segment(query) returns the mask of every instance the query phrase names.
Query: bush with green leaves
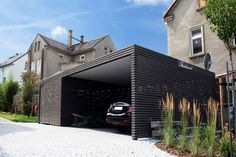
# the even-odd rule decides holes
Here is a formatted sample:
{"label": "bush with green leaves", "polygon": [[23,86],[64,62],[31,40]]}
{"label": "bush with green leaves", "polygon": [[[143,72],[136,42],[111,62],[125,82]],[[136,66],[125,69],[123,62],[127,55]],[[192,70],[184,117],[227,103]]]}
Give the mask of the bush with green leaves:
{"label": "bush with green leaves", "polygon": [[5,107],[6,101],[4,100],[6,100],[5,96],[5,92],[3,84],[0,84],[0,110],[3,110]]}
{"label": "bush with green leaves", "polygon": [[14,81],[12,76],[11,74],[9,75],[7,80],[1,84],[0,91],[1,95],[0,93],[0,100],[1,98],[0,102],[1,110],[8,112],[12,112],[14,111],[13,108],[13,101],[14,95],[16,95],[19,89],[19,85],[18,82]]}
{"label": "bush with green leaves", "polygon": [[[221,153],[222,157],[229,157],[230,155],[230,134],[228,125],[227,122],[224,128],[224,132],[222,136],[219,140],[219,142],[218,146]],[[232,156],[236,156],[236,143],[232,142]]]}
{"label": "bush with green leaves", "polygon": [[11,77],[5,82],[4,81],[5,93],[5,99],[6,103],[5,101],[6,104],[3,110],[8,112],[12,112],[12,114],[14,110],[13,109],[13,101],[14,95],[16,95],[19,89],[19,85],[18,82],[12,80],[14,79]]}
{"label": "bush with green leaves", "polygon": [[38,84],[39,78],[35,72],[29,71],[28,72],[22,73],[22,79],[23,83],[22,92],[22,106],[23,114],[28,115],[26,116],[30,117],[33,111],[33,108],[34,96],[37,92],[38,88]]}
{"label": "bush with green leaves", "polygon": [[174,109],[174,100],[172,95],[169,95],[167,92],[166,100],[163,100],[162,105],[164,124],[164,143],[165,143],[167,147],[172,147],[174,142],[174,136],[173,125]]}

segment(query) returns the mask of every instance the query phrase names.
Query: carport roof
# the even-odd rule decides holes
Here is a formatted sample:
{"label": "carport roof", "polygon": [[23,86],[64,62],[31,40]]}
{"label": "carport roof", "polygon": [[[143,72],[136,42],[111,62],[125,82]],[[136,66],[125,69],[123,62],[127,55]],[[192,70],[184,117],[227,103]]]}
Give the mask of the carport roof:
{"label": "carport roof", "polygon": [[[117,73],[113,73],[116,77],[117,81],[119,79],[117,78],[127,74],[130,73],[131,66],[130,57],[129,57],[134,51],[135,47],[137,47],[137,45],[133,45],[123,49],[115,51],[115,52],[109,54],[98,58],[92,61],[83,64],[71,69],[53,75],[40,81],[40,84],[44,84],[48,81],[53,80],[57,78],[70,77],[85,78],[89,77],[90,78],[96,74],[96,70],[95,70],[91,68],[94,68],[104,73],[114,72],[115,70],[119,70],[120,75],[118,77]],[[109,77],[110,79],[111,75],[108,76],[105,81],[104,79],[106,78],[96,76],[96,79],[103,81],[109,82]],[[82,73],[79,77],[78,73]],[[92,70],[88,71],[87,70],[91,69]],[[127,61],[129,60],[129,64]],[[126,68],[126,66],[130,66]],[[108,67],[111,66],[113,67]],[[87,71],[86,73],[85,70]]]}

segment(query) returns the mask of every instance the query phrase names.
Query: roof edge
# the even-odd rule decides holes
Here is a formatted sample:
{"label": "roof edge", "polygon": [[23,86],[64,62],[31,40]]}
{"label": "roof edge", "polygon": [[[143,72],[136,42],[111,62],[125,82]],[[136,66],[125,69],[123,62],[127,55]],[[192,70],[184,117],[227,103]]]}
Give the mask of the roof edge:
{"label": "roof edge", "polygon": [[13,60],[13,61],[6,64],[0,64],[0,68],[3,67],[7,66],[13,63],[21,58],[27,54],[29,53],[27,52],[22,54],[19,56],[20,57]]}
{"label": "roof edge", "polygon": [[168,16],[169,12],[170,13],[177,3],[178,2],[180,1],[178,0],[174,0],[167,10],[163,16],[164,21]]}

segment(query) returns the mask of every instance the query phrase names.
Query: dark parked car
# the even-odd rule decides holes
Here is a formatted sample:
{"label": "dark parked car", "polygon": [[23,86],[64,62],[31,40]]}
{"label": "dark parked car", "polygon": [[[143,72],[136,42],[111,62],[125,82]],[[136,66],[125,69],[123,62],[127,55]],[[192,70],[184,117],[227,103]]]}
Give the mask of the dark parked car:
{"label": "dark parked car", "polygon": [[130,104],[123,102],[116,102],[112,104],[108,110],[106,120],[107,123],[120,128],[130,128],[131,126],[131,118],[132,108]]}

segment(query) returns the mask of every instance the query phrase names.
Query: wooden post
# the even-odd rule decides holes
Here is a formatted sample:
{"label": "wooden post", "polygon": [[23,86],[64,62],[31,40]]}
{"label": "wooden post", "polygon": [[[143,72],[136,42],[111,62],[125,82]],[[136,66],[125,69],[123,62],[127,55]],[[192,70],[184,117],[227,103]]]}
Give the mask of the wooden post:
{"label": "wooden post", "polygon": [[224,90],[223,86],[224,80],[221,76],[219,79],[219,84],[220,98],[220,102],[221,116],[221,120],[222,132],[222,136],[224,133]]}

